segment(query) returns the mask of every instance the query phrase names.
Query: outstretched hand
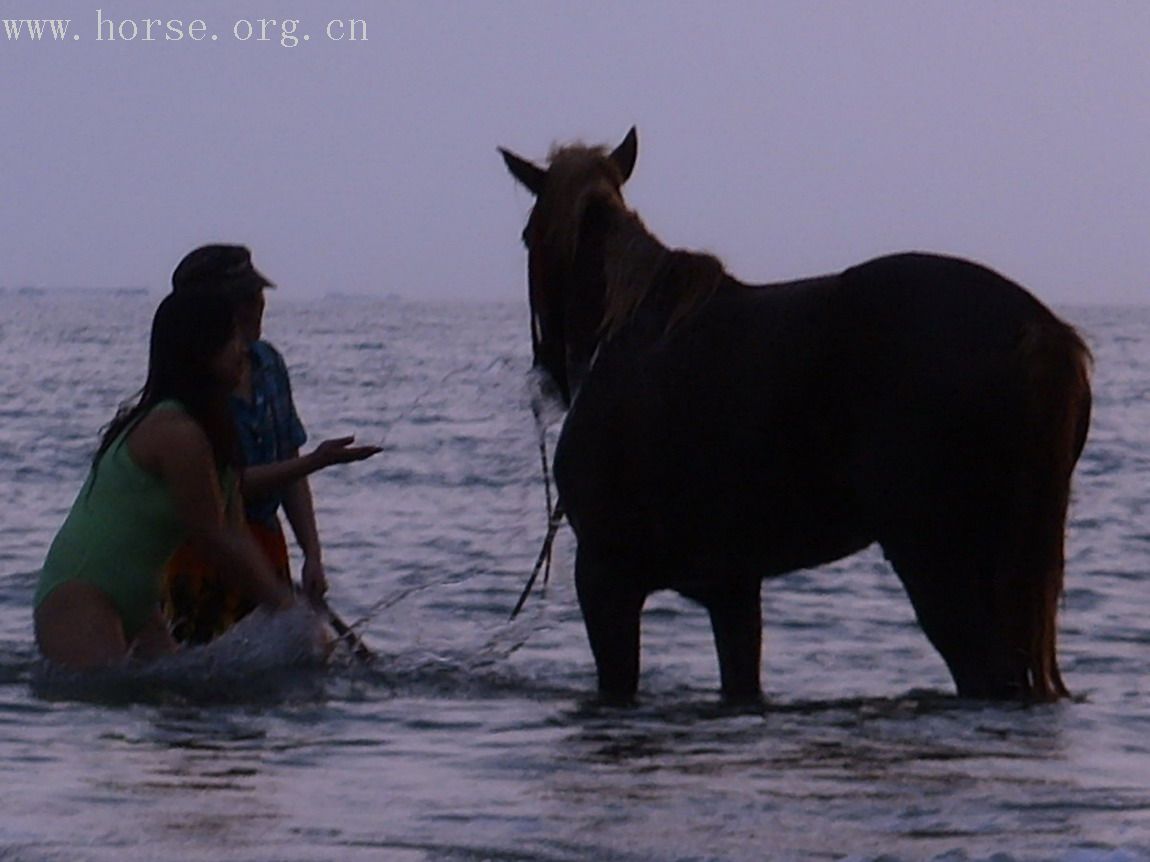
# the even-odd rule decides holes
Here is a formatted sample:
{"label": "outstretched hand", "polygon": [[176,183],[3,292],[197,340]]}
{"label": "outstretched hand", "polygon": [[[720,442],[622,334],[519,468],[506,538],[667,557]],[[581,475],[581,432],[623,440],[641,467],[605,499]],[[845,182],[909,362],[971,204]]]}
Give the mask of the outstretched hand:
{"label": "outstretched hand", "polygon": [[372,445],[362,446],[353,446],[354,435],[321,441],[313,452],[313,458],[319,463],[321,468],[337,464],[349,463],[364,460],[382,451],[381,447]]}

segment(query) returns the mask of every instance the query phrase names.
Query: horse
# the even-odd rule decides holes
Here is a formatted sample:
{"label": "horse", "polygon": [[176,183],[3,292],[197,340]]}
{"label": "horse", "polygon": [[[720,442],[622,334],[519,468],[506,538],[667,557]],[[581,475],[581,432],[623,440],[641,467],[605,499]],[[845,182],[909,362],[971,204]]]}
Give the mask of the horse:
{"label": "horse", "polygon": [[903,584],[920,626],[949,669],[959,697],[1046,703],[1069,695],[1056,660],[1057,613],[1063,586],[1065,528],[1073,469],[1085,443],[1091,412],[1091,353],[1079,334],[1019,285],[980,264],[937,254],[905,253],[873,259],[835,274],[756,286],[737,281],[714,256],[664,246],[625,203],[622,190],[637,161],[637,133],[633,127],[615,150],[576,144],[553,149],[546,168],[500,148],[507,169],[536,198],[524,231],[534,365],[548,377],[566,412],[552,462],[556,488],[576,539],[574,581],[604,701],[631,702],[639,686],[640,614],[649,593],[671,588],[709,612],[725,701],[761,701],[761,580],[832,562],[877,543]]}

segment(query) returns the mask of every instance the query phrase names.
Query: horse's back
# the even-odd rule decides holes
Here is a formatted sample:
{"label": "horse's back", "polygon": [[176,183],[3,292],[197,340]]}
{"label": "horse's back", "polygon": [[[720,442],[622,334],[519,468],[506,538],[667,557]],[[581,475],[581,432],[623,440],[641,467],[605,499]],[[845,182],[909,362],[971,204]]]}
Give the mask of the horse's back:
{"label": "horse's back", "polygon": [[[842,273],[838,310],[846,388],[861,410],[874,414],[890,410],[904,422],[906,412],[913,412],[912,425],[936,419],[939,440],[954,431],[953,425],[995,424],[1001,428],[1023,420],[1036,363],[1079,365],[1087,354],[1079,336],[1022,286],[979,264],[945,256],[911,253],[874,259]],[[1040,344],[1041,358],[1030,349]]]}
{"label": "horse's back", "polygon": [[923,253],[906,253],[877,258],[842,272],[843,304],[860,326],[867,325],[897,344],[922,339],[938,350],[983,344],[988,349],[1013,346],[1021,327],[1030,324],[1058,324],[1057,318],[1024,287],[987,267],[964,259]]}

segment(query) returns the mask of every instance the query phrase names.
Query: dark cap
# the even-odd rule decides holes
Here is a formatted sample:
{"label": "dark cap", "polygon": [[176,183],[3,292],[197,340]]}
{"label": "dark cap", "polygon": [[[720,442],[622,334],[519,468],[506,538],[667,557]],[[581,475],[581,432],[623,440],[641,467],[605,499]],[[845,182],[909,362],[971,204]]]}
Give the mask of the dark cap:
{"label": "dark cap", "polygon": [[172,275],[172,285],[175,292],[198,290],[220,290],[235,299],[242,299],[252,295],[264,288],[276,286],[252,266],[250,249],[239,245],[212,244],[199,247],[186,255],[177,266]]}

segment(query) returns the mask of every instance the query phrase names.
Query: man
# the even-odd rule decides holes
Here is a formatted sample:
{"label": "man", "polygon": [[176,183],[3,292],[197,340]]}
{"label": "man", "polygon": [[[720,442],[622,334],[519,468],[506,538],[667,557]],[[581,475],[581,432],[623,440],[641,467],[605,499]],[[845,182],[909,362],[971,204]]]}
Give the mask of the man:
{"label": "man", "polygon": [[[208,291],[222,293],[232,301],[240,332],[248,347],[245,373],[230,402],[245,465],[241,478],[244,514],[250,529],[280,577],[290,583],[287,546],[277,512],[282,506],[304,558],[300,581],[304,595],[313,600],[323,599],[327,586],[308,475],[329,465],[363,460],[381,451],[375,446],[352,446],[353,436],[324,441],[314,451],[302,457],[298,451],[308,437],[294,407],[288,370],[280,353],[261,337],[265,290],[275,285],[252,266],[250,251],[243,246],[218,244],[199,247],[184,257],[171,276],[174,292]],[[230,580],[183,547],[172,559],[168,568],[167,608],[176,640],[205,643],[254,608],[254,602],[234,587]]]}

